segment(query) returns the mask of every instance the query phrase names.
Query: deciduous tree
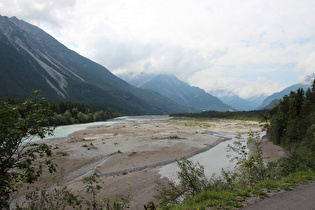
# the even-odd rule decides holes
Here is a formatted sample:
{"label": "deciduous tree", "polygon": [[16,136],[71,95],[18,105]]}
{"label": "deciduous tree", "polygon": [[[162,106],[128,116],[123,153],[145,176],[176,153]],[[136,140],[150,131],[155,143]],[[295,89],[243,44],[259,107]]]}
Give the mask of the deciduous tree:
{"label": "deciduous tree", "polygon": [[40,98],[39,91],[33,91],[34,99],[27,99],[22,103],[16,104],[12,104],[2,101],[0,103],[0,208],[5,209],[9,207],[8,200],[13,193],[19,190],[23,183],[33,183],[43,173],[43,166],[48,166],[49,171],[52,172],[55,170],[55,165],[48,159],[43,159],[43,157],[51,155],[51,149],[45,144],[37,144],[31,145],[31,141],[35,135],[43,139],[47,135],[52,135],[53,131],[53,128],[47,127],[48,123],[49,107],[44,98]]}

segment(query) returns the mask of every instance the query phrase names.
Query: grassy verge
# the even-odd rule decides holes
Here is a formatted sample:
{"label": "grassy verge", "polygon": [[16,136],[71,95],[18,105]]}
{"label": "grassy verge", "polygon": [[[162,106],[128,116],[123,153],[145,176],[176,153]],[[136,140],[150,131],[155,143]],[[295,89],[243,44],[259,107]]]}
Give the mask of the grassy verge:
{"label": "grassy verge", "polygon": [[315,179],[315,172],[311,171],[304,171],[294,173],[279,180],[265,180],[252,186],[248,186],[244,188],[240,188],[238,185],[234,185],[231,189],[227,190],[204,190],[198,194],[188,199],[184,204],[180,205],[169,205],[169,209],[181,210],[188,209],[203,209],[207,208],[216,209],[230,209],[241,208],[246,199],[252,196],[257,197],[264,198],[268,197],[270,193],[275,192],[282,190],[292,190],[292,188],[300,184],[305,184],[310,182]]}
{"label": "grassy verge", "polygon": [[[295,185],[307,183],[315,179],[315,171],[311,168],[305,170],[298,168],[295,168],[299,170],[291,173],[286,170],[287,164],[272,162],[265,165],[262,154],[263,142],[259,134],[251,132],[246,140],[241,138],[237,141],[233,141],[233,145],[228,145],[228,150],[236,152],[237,156],[231,156],[230,160],[236,163],[234,172],[222,170],[220,177],[211,177],[209,180],[204,173],[204,167],[187,159],[183,159],[177,162],[180,171],[178,172],[179,184],[169,183],[159,184],[163,188],[158,188],[159,196],[155,197],[161,201],[160,209],[233,209],[242,207],[251,201],[267,197],[272,193],[282,190],[291,190]],[[254,149],[248,153],[246,147],[246,143],[252,143]],[[293,154],[289,159],[291,161],[297,161]]]}

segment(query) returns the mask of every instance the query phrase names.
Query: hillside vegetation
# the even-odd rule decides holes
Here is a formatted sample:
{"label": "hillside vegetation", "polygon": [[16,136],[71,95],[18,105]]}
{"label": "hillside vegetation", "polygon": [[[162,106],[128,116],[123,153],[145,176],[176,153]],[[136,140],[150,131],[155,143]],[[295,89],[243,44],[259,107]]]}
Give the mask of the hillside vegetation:
{"label": "hillside vegetation", "polygon": [[172,117],[185,117],[201,119],[218,118],[225,119],[244,120],[255,120],[257,121],[262,120],[265,114],[266,116],[267,110],[255,110],[253,111],[229,111],[225,112],[213,111],[205,111],[198,113],[173,113],[169,115]]}
{"label": "hillside vegetation", "polygon": [[42,90],[42,96],[55,102],[62,100],[78,101],[91,106],[100,106],[129,115],[160,114],[168,114],[174,112],[188,112],[193,111],[193,109],[183,106],[155,92],[134,87],[116,76],[103,66],[88,59],[69,49],[44,31],[37,27],[15,17],[10,18],[0,15],[0,97],[23,98],[28,98],[32,97],[31,92],[34,89]]}
{"label": "hillside vegetation", "polygon": [[[47,101],[42,102],[48,107],[50,111],[46,117],[49,125],[53,125],[57,126],[62,125],[66,125],[82,123],[87,123],[91,122],[104,121],[120,116],[121,114],[105,108],[100,106],[88,106],[82,103],[61,100],[57,102]],[[3,101],[13,105],[23,104],[27,99],[13,99],[9,98],[7,99],[3,99]]]}
{"label": "hillside vegetation", "polygon": [[[228,149],[237,152],[237,156],[229,158],[236,163],[236,170],[232,172],[222,170],[222,176],[207,178],[204,174],[204,167],[197,163],[184,159],[178,161],[178,165],[181,170],[178,174],[180,185],[173,182],[161,180],[157,182],[157,197],[161,202],[158,207],[162,209],[229,209],[242,207],[248,197],[254,196],[264,198],[271,192],[281,190],[289,190],[298,183],[306,183],[315,179],[315,79],[311,87],[305,92],[301,89],[284,96],[274,108],[268,111],[260,112],[240,112],[243,119],[256,119],[260,117],[264,124],[267,134],[272,141],[287,148],[291,153],[289,158],[265,164],[262,154],[264,143],[258,133],[250,133],[248,140],[240,138],[233,145],[229,145]],[[89,108],[82,104],[63,101],[53,105],[42,98],[38,98],[38,92],[35,92],[35,99],[29,99],[20,102],[10,101],[0,101],[0,125],[1,129],[0,162],[1,193],[0,198],[0,207],[5,209],[9,207],[9,198],[20,189],[24,183],[32,184],[40,177],[45,166],[51,172],[55,172],[55,165],[51,158],[51,148],[45,144],[37,145],[30,145],[30,140],[34,134],[42,138],[47,134],[52,134],[53,129],[47,127],[49,120],[59,115],[68,120],[75,122],[80,120],[79,115],[90,117],[98,116],[97,112],[102,110]],[[129,195],[118,195],[114,200],[104,199],[100,201],[95,200],[95,196],[101,189],[99,185],[99,173],[96,169],[92,175],[83,180],[86,192],[92,197],[83,199],[65,188],[60,191],[49,193],[43,191],[28,195],[29,209],[66,209],[71,206],[76,209],[84,208],[97,209],[124,209],[128,207]],[[234,119],[238,117],[235,112],[218,113],[209,111],[197,114],[193,117],[205,118],[205,114],[213,114],[212,117],[224,118],[224,114]],[[247,152],[246,142],[254,144],[253,151]]]}
{"label": "hillside vegetation", "polygon": [[[159,181],[157,190],[158,192],[157,198],[161,201],[160,209],[209,209],[227,209],[240,208],[245,204],[248,197],[258,197],[263,198],[268,197],[268,193],[280,190],[289,190],[298,183],[306,183],[315,179],[315,79],[311,87],[305,92],[301,89],[284,96],[274,108],[264,113],[252,112],[248,115],[245,111],[241,116],[251,116],[252,119],[260,116],[262,121],[266,122],[265,128],[270,139],[275,143],[281,145],[289,150],[291,154],[289,158],[280,160],[279,162],[270,162],[266,165],[263,160],[262,151],[264,142],[258,134],[251,133],[247,140],[242,139],[229,146],[229,150],[233,150],[239,154],[235,157],[231,157],[231,160],[236,162],[236,167],[234,172],[229,172],[222,169],[221,177],[212,177],[209,179],[205,177],[203,166],[185,159],[178,161],[179,170],[178,177],[180,181],[179,185],[170,181]],[[235,112],[216,113],[218,112],[204,112],[197,114],[175,114],[171,116],[184,116],[204,118],[205,117],[219,117],[236,118]],[[253,143],[254,147],[253,151],[247,152],[245,142]]]}
{"label": "hillside vegetation", "polygon": [[267,126],[269,138],[275,143],[281,145],[290,150],[292,154],[290,159],[284,161],[288,173],[295,172],[300,170],[315,169],[315,79],[312,85],[312,89],[308,88],[306,92],[301,88],[294,92],[292,91],[289,95],[285,95],[274,108],[269,111],[267,117],[270,123],[268,127]]}

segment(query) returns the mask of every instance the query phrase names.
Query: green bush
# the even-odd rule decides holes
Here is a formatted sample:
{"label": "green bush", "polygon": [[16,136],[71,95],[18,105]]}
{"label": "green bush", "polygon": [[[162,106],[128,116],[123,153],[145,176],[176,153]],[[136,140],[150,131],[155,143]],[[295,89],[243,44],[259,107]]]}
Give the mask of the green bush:
{"label": "green bush", "polygon": [[32,183],[38,179],[41,175],[46,165],[51,173],[55,171],[55,164],[51,162],[49,158],[45,159],[45,157],[51,155],[51,148],[45,144],[32,145],[30,144],[33,137],[36,136],[43,138],[47,135],[52,135],[53,131],[53,128],[47,127],[48,123],[47,117],[50,113],[49,106],[46,106],[45,99],[40,97],[38,90],[33,92],[35,99],[28,99],[23,102],[18,104],[14,104],[3,101],[0,101],[0,208],[5,209],[9,207],[8,201],[11,195],[16,192],[21,188],[23,183]]}
{"label": "green bush", "polygon": [[82,196],[76,195],[65,187],[61,189],[55,188],[51,193],[47,190],[36,189],[32,192],[26,195],[26,202],[20,206],[17,203],[17,209],[23,210],[29,209],[36,210],[45,209],[49,209],[53,210],[58,209],[62,210],[71,208],[76,209],[91,209],[95,210],[99,209],[108,210],[123,210],[129,208],[130,198],[130,188],[127,189],[127,194],[123,195],[116,195],[114,199],[105,198],[97,201],[96,197],[98,193],[102,188],[100,184],[102,184],[100,178],[100,172],[97,167],[90,176],[83,178],[82,182],[84,185],[85,192],[91,196],[87,198]]}

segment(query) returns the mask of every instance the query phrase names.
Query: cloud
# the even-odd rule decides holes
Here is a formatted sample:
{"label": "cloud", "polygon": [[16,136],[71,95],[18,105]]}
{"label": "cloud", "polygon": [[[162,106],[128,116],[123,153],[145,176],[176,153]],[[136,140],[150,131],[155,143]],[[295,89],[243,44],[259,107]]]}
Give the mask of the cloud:
{"label": "cloud", "polygon": [[69,9],[75,5],[75,0],[62,0],[64,1],[56,0],[13,0],[15,1],[9,0],[4,0],[3,5],[8,15],[13,16],[17,16],[26,20],[30,21],[35,22],[39,25],[46,24],[44,23],[51,25],[55,27],[61,27],[63,19],[64,19],[66,14],[70,15]]}
{"label": "cloud", "polygon": [[[204,53],[199,51],[195,49],[185,49],[180,45],[168,45],[160,43],[161,44],[157,44],[151,45],[139,49],[146,49],[145,51],[140,50],[140,53],[133,53],[140,56],[138,57],[132,57],[133,60],[125,66],[118,68],[113,72],[119,75],[128,73],[131,70],[137,73],[144,72],[150,74],[157,74],[161,73],[168,74],[173,74],[182,79],[186,81],[196,70],[201,70],[209,67],[216,58],[224,55],[226,53],[223,51],[219,51]],[[130,54],[126,53],[123,57],[125,56],[129,58]],[[117,65],[120,65],[119,60]],[[123,53],[127,51],[122,51]]]}
{"label": "cloud", "polygon": [[315,51],[311,53],[306,57],[299,62],[297,66],[301,72],[302,71],[304,73],[303,76],[302,76],[299,78],[302,83],[306,78],[307,80],[307,76],[310,75],[314,74],[315,76]]}
{"label": "cloud", "polygon": [[274,93],[283,89],[280,85],[275,82],[263,77],[257,77],[252,80],[246,80],[241,78],[229,76],[224,76],[220,75],[221,69],[217,69],[216,71],[212,70],[211,71],[207,70],[198,72],[193,75],[189,80],[189,83],[193,85],[198,86],[202,88],[207,92],[218,89],[225,90],[229,92],[239,96],[244,99],[249,98],[254,96],[265,95],[270,95]]}
{"label": "cloud", "polygon": [[0,4],[0,10],[7,15],[13,15],[37,25],[44,29],[70,48],[87,57],[103,65],[116,74],[137,73],[143,72],[156,74],[161,73],[171,73],[183,80],[199,87],[209,89],[218,89],[225,86],[244,96],[263,93],[268,94],[275,92],[281,88],[298,82],[298,78],[314,72],[315,32],[315,14],[313,10],[315,6],[315,1],[311,0],[198,0],[194,1],[184,0],[161,1],[149,0],[136,0],[132,1],[120,0],[95,0],[91,1],[81,0],[46,0],[3,0]]}

